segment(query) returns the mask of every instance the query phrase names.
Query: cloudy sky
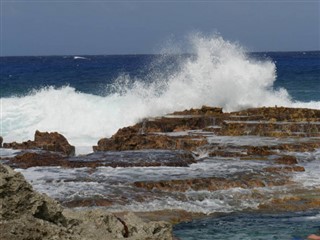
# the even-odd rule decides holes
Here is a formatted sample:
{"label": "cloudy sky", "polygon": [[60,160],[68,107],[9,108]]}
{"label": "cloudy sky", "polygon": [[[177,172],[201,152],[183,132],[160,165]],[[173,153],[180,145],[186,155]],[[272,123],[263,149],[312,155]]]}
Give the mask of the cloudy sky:
{"label": "cloudy sky", "polygon": [[218,32],[227,40],[239,42],[250,51],[293,51],[320,50],[320,0],[312,1],[304,0],[300,1],[274,0],[265,1],[261,0],[241,1],[185,1],[181,0],[171,1],[130,1],[40,0],[26,0],[22,1],[8,0],[1,0],[1,56],[18,55],[45,55],[90,54],[124,54],[157,53],[162,47],[171,43],[183,43],[185,38],[196,31],[206,35]]}

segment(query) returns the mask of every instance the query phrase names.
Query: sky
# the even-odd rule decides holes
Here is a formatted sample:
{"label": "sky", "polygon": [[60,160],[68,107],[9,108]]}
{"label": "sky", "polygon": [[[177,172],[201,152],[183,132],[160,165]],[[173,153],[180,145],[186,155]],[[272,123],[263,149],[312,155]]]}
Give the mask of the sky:
{"label": "sky", "polygon": [[300,1],[274,0],[265,1],[261,0],[239,1],[188,1],[178,0],[174,1],[162,0],[137,1],[55,0],[1,0],[1,39],[0,56],[51,55],[118,54],[132,54],[159,53],[164,46],[179,43],[183,44],[187,36],[195,32],[199,32],[205,35],[210,35],[217,32],[225,39],[238,42],[250,51],[297,51],[320,50],[320,0],[312,1],[304,0]]}

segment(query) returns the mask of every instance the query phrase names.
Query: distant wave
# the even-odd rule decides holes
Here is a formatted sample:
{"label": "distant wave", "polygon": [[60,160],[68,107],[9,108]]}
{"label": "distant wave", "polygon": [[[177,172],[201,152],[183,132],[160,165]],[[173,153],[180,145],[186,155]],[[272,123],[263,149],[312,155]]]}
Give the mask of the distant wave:
{"label": "distant wave", "polygon": [[320,102],[300,102],[292,101],[287,91],[283,88],[274,90],[273,85],[276,79],[276,65],[271,61],[267,60],[261,61],[249,57],[241,46],[224,40],[221,36],[214,36],[210,38],[196,35],[191,40],[195,56],[182,60],[180,70],[168,75],[162,75],[156,72],[151,83],[138,79],[131,82],[130,76],[120,76],[112,86],[112,93],[104,97],[78,92],[73,88],[68,86],[61,88],[48,87],[31,93],[23,97],[2,98],[2,113],[1,118],[2,130],[1,134],[6,141],[19,141],[31,139],[36,129],[43,131],[58,131],[65,135],[75,146],[90,146],[95,144],[100,137],[109,137],[122,127],[133,124],[145,117],[152,116],[157,116],[183,109],[200,107],[206,105],[223,107],[225,111],[233,111],[249,107],[274,106],[302,107],[320,109]]}
{"label": "distant wave", "polygon": [[75,56],[72,58],[76,60],[79,59],[88,59],[88,58],[80,56]]}

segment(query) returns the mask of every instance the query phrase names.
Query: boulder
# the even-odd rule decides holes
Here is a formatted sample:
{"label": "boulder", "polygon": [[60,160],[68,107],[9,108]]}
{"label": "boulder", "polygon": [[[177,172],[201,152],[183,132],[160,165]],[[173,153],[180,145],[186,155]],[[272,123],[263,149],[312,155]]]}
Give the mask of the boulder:
{"label": "boulder", "polygon": [[6,220],[10,220],[19,218],[24,215],[27,215],[50,222],[63,225],[66,223],[66,219],[62,214],[62,207],[55,201],[44,195],[34,192],[31,185],[25,181],[23,175],[19,173],[14,171],[10,168],[4,165],[0,164],[0,197],[1,201],[0,210],[1,210],[0,221]]}
{"label": "boulder", "polygon": [[56,132],[50,132],[52,133],[45,132],[41,132],[37,130],[34,137],[34,141],[29,140],[25,142],[19,143],[15,142],[9,143],[4,143],[3,146],[4,148],[23,149],[42,149],[44,150],[58,152],[71,156],[75,154],[75,147],[69,144],[69,143],[66,138],[62,135]]}
{"label": "boulder", "polygon": [[33,190],[31,185],[27,183],[22,174],[13,171],[10,167],[0,164],[0,226],[1,240],[39,239],[44,240],[55,239],[60,240],[79,240],[85,240],[90,239],[94,240],[103,239],[109,240],[124,239],[140,240],[147,239],[159,239],[168,240],[172,239],[172,226],[164,221],[153,222],[146,222],[131,213],[127,213],[120,217],[110,213],[98,209],[93,211],[81,211],[63,210],[59,203],[44,195],[38,193]]}

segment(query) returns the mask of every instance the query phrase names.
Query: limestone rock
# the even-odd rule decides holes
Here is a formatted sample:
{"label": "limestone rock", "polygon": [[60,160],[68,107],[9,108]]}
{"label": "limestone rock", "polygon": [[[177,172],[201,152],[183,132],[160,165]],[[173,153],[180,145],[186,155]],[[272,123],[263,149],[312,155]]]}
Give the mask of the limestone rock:
{"label": "limestone rock", "polygon": [[10,168],[4,165],[0,164],[0,194],[1,202],[0,209],[1,211],[0,220],[10,220],[18,218],[23,215],[30,215],[36,218],[51,222],[58,224],[65,224],[65,219],[62,213],[62,207],[55,201],[45,195],[37,194],[39,193],[34,192],[31,185],[25,181],[24,177],[19,173],[14,171]]}
{"label": "limestone rock", "polygon": [[55,201],[44,195],[34,192],[30,184],[26,182],[23,176],[4,165],[0,164],[0,226],[1,240],[39,239],[44,240],[55,239],[60,240],[86,240],[90,239],[94,240],[103,239],[109,240],[124,239],[140,240],[147,239],[172,239],[172,229],[171,225],[165,222],[145,222],[131,213],[125,215],[121,218],[101,210],[87,211],[77,211],[67,210],[63,211],[62,207]]}

